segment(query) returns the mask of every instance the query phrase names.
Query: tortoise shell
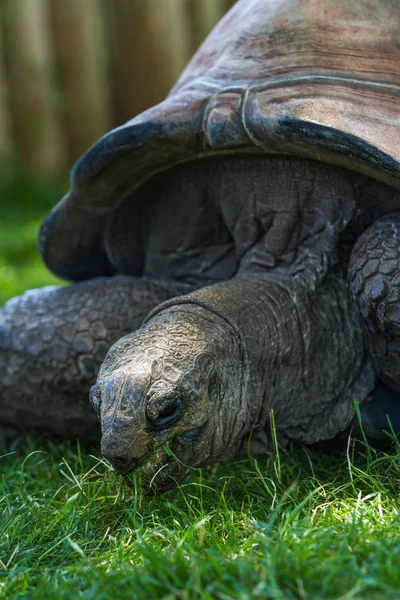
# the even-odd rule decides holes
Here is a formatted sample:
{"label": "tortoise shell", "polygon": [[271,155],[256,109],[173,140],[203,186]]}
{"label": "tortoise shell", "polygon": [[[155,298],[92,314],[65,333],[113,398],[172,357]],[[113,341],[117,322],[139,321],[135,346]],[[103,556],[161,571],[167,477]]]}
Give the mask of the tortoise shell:
{"label": "tortoise shell", "polygon": [[240,0],[210,34],[166,99],[100,139],[78,162],[72,171],[70,192],[53,210],[42,226],[39,242],[44,260],[54,273],[71,281],[115,273],[108,259],[103,234],[110,216],[125,198],[155,175],[176,165],[218,155],[241,154],[276,154],[304,157],[347,168],[400,188],[400,148],[398,141],[400,126],[399,96],[400,92],[400,45],[397,38],[400,25],[400,1],[389,3],[378,0],[349,0],[345,3],[329,0]]}

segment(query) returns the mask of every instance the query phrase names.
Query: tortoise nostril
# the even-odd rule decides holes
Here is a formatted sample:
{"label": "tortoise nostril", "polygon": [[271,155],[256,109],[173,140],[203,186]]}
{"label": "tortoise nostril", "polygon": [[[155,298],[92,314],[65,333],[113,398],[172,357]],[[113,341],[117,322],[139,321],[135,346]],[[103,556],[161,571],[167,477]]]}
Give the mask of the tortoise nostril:
{"label": "tortoise nostril", "polygon": [[147,416],[150,423],[153,428],[159,430],[165,429],[179,420],[182,414],[182,401],[177,398],[172,398],[163,403],[160,407],[151,407],[148,409]]}
{"label": "tortoise nostril", "polygon": [[89,400],[98,417],[100,418],[101,395],[101,391],[99,386],[96,384],[91,387],[89,395]]}

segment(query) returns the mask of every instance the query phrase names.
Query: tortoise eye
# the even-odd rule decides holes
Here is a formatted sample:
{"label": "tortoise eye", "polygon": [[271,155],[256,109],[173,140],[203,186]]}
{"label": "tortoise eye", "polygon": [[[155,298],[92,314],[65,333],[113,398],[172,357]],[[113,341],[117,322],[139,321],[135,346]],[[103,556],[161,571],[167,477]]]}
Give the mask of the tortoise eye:
{"label": "tortoise eye", "polygon": [[152,428],[159,431],[163,430],[176,423],[182,417],[182,401],[177,398],[170,398],[161,403],[162,402],[154,402],[148,407],[147,416],[149,422]]}

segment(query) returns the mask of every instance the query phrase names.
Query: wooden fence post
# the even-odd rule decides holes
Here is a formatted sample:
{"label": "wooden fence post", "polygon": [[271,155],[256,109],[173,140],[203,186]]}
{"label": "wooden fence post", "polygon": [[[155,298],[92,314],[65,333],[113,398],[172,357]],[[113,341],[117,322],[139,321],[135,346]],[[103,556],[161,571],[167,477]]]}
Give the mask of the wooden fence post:
{"label": "wooden fence post", "polygon": [[10,129],[9,95],[9,93],[5,71],[3,48],[3,36],[0,29],[0,160],[7,158],[13,154],[13,150],[12,137]]}
{"label": "wooden fence post", "polygon": [[225,2],[225,12],[227,12],[236,4],[237,0],[224,0]]}
{"label": "wooden fence post", "polygon": [[70,160],[74,160],[111,127],[109,109],[109,88],[107,78],[107,71],[104,14],[102,0],[48,0],[53,29],[53,39],[58,70],[59,88],[62,95],[61,101],[63,121],[63,133],[65,137]]}
{"label": "wooden fence post", "polygon": [[195,52],[205,39],[212,29],[226,12],[226,0],[187,0],[186,4],[190,15],[192,27],[192,52]]}
{"label": "wooden fence post", "polygon": [[10,92],[10,108],[17,155],[26,167],[48,177],[59,173],[63,163],[61,143],[54,105],[54,89],[52,85],[53,70],[47,18],[47,6],[45,0],[3,0],[1,7],[4,26],[3,31],[5,46],[6,68]]}
{"label": "wooden fence post", "polygon": [[169,3],[169,10],[167,11],[169,23],[171,52],[171,57],[173,61],[173,65],[171,71],[171,77],[168,83],[168,91],[176,81],[186,66],[190,59],[192,54],[191,50],[190,35],[190,19],[185,8],[188,0],[167,0]]}
{"label": "wooden fence post", "polygon": [[185,19],[184,3],[188,0],[104,0],[108,10],[112,51],[111,76],[113,80],[112,86],[115,92],[115,110],[118,123],[123,122],[162,100],[166,95],[190,57],[189,24]]}

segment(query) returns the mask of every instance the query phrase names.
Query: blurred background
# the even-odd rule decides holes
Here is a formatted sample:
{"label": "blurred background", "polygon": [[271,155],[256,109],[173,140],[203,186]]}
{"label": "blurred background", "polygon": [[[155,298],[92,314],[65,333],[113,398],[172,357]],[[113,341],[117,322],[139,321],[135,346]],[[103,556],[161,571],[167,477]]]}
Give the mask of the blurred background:
{"label": "blurred background", "polygon": [[57,175],[77,158],[102,134],[162,100],[193,54],[214,25],[233,4],[233,0],[4,0],[0,3],[1,21],[0,82],[0,151],[17,157],[25,167],[47,176]]}
{"label": "blurred background", "polygon": [[216,23],[233,4],[235,0],[0,0],[0,303],[28,288],[56,281],[41,265],[36,242],[38,225],[46,212],[55,204],[67,187],[67,174],[75,160],[106,131],[123,123],[164,98],[193,54]]}

